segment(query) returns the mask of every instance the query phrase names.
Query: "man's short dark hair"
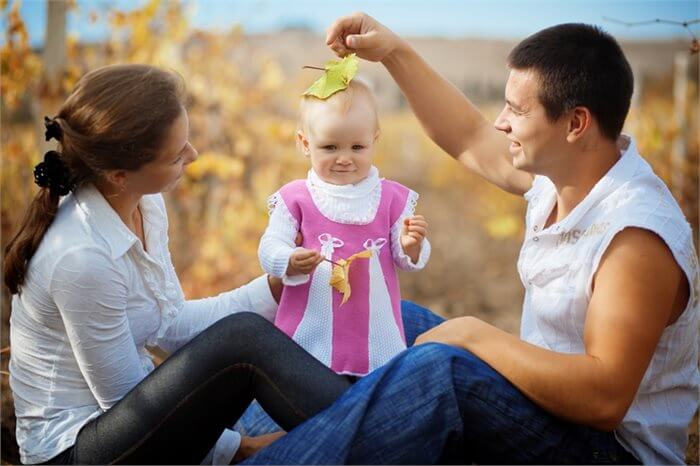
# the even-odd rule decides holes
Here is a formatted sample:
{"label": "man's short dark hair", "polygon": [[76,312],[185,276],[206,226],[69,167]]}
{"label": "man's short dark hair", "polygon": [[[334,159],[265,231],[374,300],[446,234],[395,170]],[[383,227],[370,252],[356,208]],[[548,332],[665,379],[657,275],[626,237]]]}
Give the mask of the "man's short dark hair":
{"label": "man's short dark hair", "polygon": [[592,25],[570,23],[549,27],[526,38],[511,51],[508,57],[508,66],[518,70],[535,70],[538,74],[540,86],[539,98],[550,120],[555,121],[566,112],[578,106],[587,107],[598,122],[602,132],[609,139],[616,140],[622,129],[630,104],[633,88],[633,75],[629,64],[617,41],[611,35]]}

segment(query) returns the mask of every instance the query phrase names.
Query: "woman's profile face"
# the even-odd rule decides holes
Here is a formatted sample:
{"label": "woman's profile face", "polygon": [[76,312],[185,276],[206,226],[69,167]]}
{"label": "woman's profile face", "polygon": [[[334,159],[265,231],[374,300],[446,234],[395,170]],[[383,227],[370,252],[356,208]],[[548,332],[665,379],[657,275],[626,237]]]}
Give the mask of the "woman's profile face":
{"label": "woman's profile face", "polygon": [[183,175],[186,165],[196,160],[198,153],[188,140],[189,132],[189,122],[187,112],[183,109],[180,115],[172,124],[167,132],[159,155],[152,161],[144,165],[139,169],[129,173],[127,190],[143,194],[152,194],[172,190]]}

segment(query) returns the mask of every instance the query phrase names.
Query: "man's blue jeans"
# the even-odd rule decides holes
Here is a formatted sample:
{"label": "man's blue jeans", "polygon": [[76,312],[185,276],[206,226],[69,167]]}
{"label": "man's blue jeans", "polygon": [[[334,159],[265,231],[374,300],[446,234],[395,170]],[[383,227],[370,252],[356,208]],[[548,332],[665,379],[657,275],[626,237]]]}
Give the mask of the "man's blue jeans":
{"label": "man's blue jeans", "polygon": [[[407,344],[409,347],[413,345],[417,337],[422,333],[442,323],[445,319],[430,311],[409,301],[402,301],[402,317]],[[253,402],[233,428],[245,436],[257,436],[282,430],[267,414],[256,401]]]}
{"label": "man's blue jeans", "polygon": [[[557,418],[539,408],[492,368],[468,351],[441,344],[432,343],[410,348],[355,384],[329,408],[304,423],[244,463],[249,464],[332,464],[353,463],[376,464],[492,463],[501,464],[639,464],[636,459],[618,444],[613,434],[574,424]],[[408,345],[413,343],[417,335],[441,322],[441,318],[412,303],[404,302],[402,308]],[[263,433],[264,422],[254,410],[240,422],[244,434],[253,435]],[[245,424],[252,421],[246,433]]]}

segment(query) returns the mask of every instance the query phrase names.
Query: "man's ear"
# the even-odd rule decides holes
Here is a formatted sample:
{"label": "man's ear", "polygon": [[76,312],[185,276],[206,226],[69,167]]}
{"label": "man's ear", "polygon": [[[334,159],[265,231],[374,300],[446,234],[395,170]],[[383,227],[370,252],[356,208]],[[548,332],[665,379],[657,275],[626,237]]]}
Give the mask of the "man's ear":
{"label": "man's ear", "polygon": [[310,156],[309,142],[302,130],[297,130],[296,135],[297,143],[300,148],[305,156]]}
{"label": "man's ear", "polygon": [[593,116],[588,108],[579,106],[572,110],[568,120],[567,135],[567,142],[574,142],[581,138],[588,130],[592,124],[592,120]]}

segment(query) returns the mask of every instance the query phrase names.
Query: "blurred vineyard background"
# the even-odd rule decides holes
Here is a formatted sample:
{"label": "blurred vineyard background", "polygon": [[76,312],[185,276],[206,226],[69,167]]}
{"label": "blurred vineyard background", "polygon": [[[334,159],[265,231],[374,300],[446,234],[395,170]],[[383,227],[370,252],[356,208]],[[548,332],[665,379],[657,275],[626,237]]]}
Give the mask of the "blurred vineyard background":
{"label": "blurred vineyard background", "polygon": [[[250,35],[234,23],[228,31],[211,32],[190,27],[185,5],[177,1],[145,1],[138,8],[121,12],[104,3],[89,12],[90,21],[108,23],[111,33],[103,43],[84,43],[65,31],[65,16],[79,7],[73,2],[49,1],[46,47],[33,49],[17,1],[0,0],[0,9],[6,28],[1,52],[1,112],[2,190],[1,213],[3,250],[36,190],[31,169],[51,146],[43,141],[43,115],[53,115],[83,72],[110,63],[145,62],[178,70],[187,82],[192,142],[201,155],[190,167],[176,191],[165,195],[170,215],[171,252],[185,292],[191,298],[210,295],[239,286],[261,273],[256,254],[259,238],[267,222],[266,197],[287,181],[305,176],[308,164],[296,151],[294,140],[297,97],[315,77],[314,72],[300,69],[302,65],[321,65],[331,57],[320,36],[310,31],[292,29],[273,34]],[[473,314],[517,334],[523,293],[515,267],[523,227],[524,201],[489,186],[464,170],[427,139],[388,74],[378,65],[361,63],[360,73],[373,83],[381,104],[381,141],[376,162],[382,175],[402,182],[420,193],[419,211],[429,219],[433,254],[427,269],[417,274],[402,274],[402,295],[449,317]],[[671,187],[698,235],[698,54],[690,55],[687,42],[623,43],[638,80],[626,131],[636,136],[640,151]],[[505,56],[515,42],[418,38],[410,40],[425,58],[480,105],[489,119],[500,111],[506,75]],[[2,463],[18,463],[12,402],[7,379],[8,350],[2,350]],[[8,348],[9,295],[2,289],[2,348]],[[688,461],[697,464],[697,435],[689,451]]]}

